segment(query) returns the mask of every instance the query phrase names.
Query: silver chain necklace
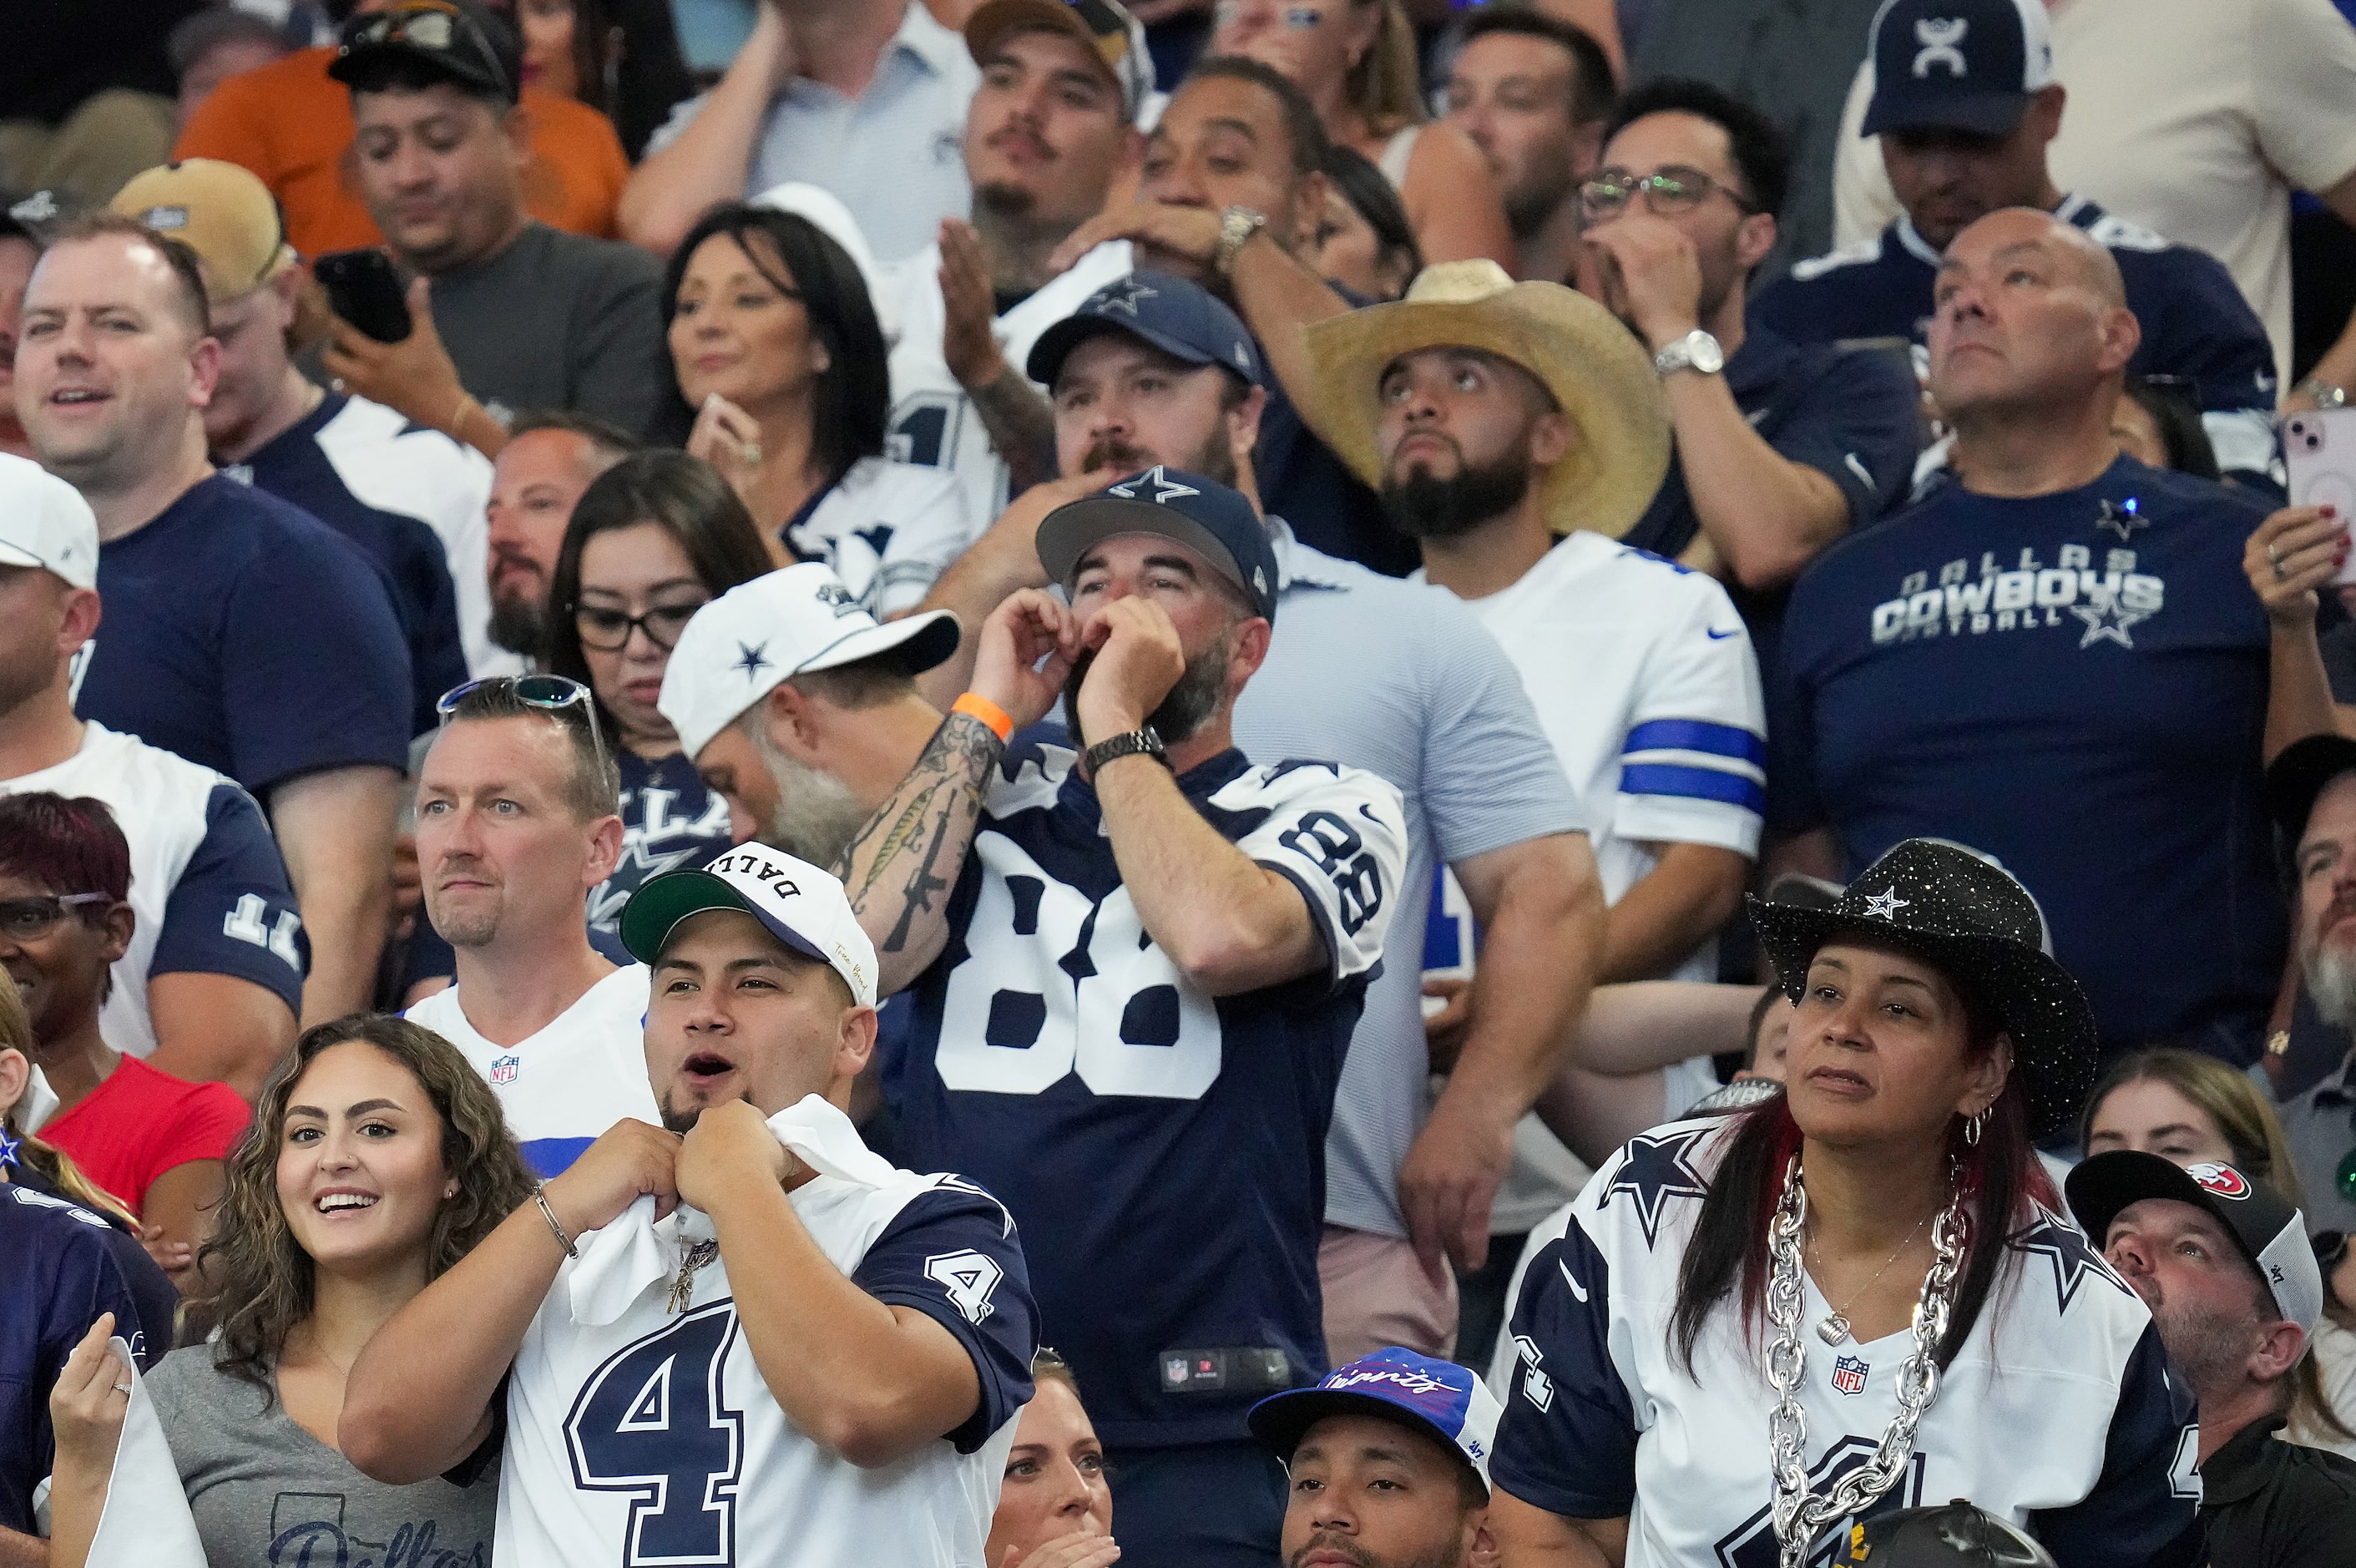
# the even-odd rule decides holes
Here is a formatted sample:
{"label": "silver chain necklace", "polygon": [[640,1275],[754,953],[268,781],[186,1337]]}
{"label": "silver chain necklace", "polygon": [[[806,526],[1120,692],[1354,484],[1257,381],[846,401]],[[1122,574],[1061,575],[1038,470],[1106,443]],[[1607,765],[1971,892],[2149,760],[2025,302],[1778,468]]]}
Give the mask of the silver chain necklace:
{"label": "silver chain necklace", "polygon": [[1805,1351],[1800,1330],[1804,1298],[1800,1240],[1806,1218],[1806,1198],[1797,1154],[1791,1160],[1770,1234],[1771,1271],[1765,1313],[1775,1333],[1767,1351],[1767,1377],[1778,1398],[1769,1421],[1774,1488],[1772,1518],[1781,1550],[1781,1568],[1800,1568],[1813,1541],[1828,1523],[1854,1514],[1890,1489],[1902,1473],[1912,1453],[1917,1428],[1936,1395],[1939,1375],[1935,1356],[1948,1326],[1969,1231],[1959,1186],[1932,1228],[1935,1258],[1924,1279],[1913,1318],[1913,1346],[1897,1375],[1898,1411],[1869,1460],[1849,1471],[1823,1496],[1812,1496],[1806,1461],[1806,1420],[1797,1394],[1805,1370]]}
{"label": "silver chain necklace", "polygon": [[1912,1242],[1931,1217],[1925,1215],[1864,1285],[1851,1294],[1847,1302],[1834,1309],[1815,1326],[1815,1333],[1829,1346],[1838,1346],[1849,1337],[1851,1324],[1846,1313],[1872,1288]]}

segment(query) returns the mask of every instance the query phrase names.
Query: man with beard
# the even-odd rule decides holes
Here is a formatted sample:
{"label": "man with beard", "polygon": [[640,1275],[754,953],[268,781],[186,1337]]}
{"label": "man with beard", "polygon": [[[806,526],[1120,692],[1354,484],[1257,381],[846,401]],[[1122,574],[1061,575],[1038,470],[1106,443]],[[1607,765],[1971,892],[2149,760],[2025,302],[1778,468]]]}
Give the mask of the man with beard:
{"label": "man with beard", "polygon": [[455,952],[455,983],[416,1003],[403,1015],[455,1044],[495,1089],[529,1165],[543,1179],[562,1171],[599,1135],[626,1116],[651,1120],[652,1105],[637,1047],[650,984],[644,963],[617,967],[590,945],[583,900],[614,868],[621,849],[617,768],[599,733],[588,689],[561,677],[535,675],[479,681],[443,698],[443,726],[424,757],[416,788],[417,854],[427,918]]}
{"label": "man with beard", "polygon": [[876,1044],[876,956],[833,876],[809,863],[748,845],[645,883],[624,908],[622,940],[659,977],[647,1010],[635,1089],[661,1123],[626,1119],[384,1326],[350,1369],[337,1433],[342,1449],[364,1471],[395,1485],[422,1481],[458,1465],[505,1418],[498,1553],[504,1563],[874,1563],[897,1568],[979,1565],[1039,1342],[1023,1244],[1004,1207],[962,1176],[899,1170],[864,1145],[844,1111]]}
{"label": "man with beard", "polygon": [[[1374,775],[1321,760],[1254,767],[1232,741],[1234,701],[1266,659],[1278,594],[1278,564],[1250,499],[1208,477],[1160,466],[1051,512],[1037,528],[1039,561],[1067,598],[1030,588],[1011,596],[984,626],[971,689],[845,855],[853,906],[876,945],[881,993],[911,989],[916,1007],[895,1088],[898,1134],[912,1164],[962,1172],[1000,1196],[1023,1229],[1044,1333],[1072,1362],[1122,1487],[1122,1561],[1150,1567],[1264,1563],[1284,1505],[1281,1469],[1249,1440],[1243,1417],[1258,1395],[1312,1381],[1325,1368],[1315,1270],[1324,1201],[1323,1147],[1344,1052],[1397,904],[1407,843],[1399,792]],[[1072,746],[1007,739],[1047,714],[1062,696]]]}
{"label": "man with beard", "polygon": [[738,585],[699,609],[680,637],[666,669],[659,706],[708,787],[729,800],[736,842],[756,841],[817,865],[832,864],[912,767],[941,724],[942,714],[918,693],[914,677],[948,659],[960,641],[957,619],[943,612],[918,613],[879,626],[825,564],[805,562]]}
{"label": "man with beard", "polygon": [[[1801,345],[1744,322],[1748,276],[1774,247],[1790,160],[1779,132],[1752,106],[1705,83],[1661,80],[1626,96],[1616,110],[1601,166],[1581,188],[1585,230],[1578,287],[1611,308],[1643,341],[1661,379],[1676,435],[1676,460],[1648,510],[1626,534],[1629,543],[1716,572],[1749,595],[1780,593],[1823,548],[1902,496],[1919,442],[1916,381],[1897,356]],[[1772,602],[1745,607],[1773,618]]]}
{"label": "man with beard", "polygon": [[[1347,1058],[1328,1144],[1327,1227],[1319,1259],[1327,1351],[1344,1360],[1389,1344],[1442,1355],[1453,1345],[1459,1310],[1449,1260],[1472,1271],[1485,1262],[1491,1200],[1509,1167],[1515,1127],[1553,1071],[1560,1041],[1584,1003],[1591,966],[1602,944],[1603,905],[1580,811],[1513,668],[1472,615],[1447,595],[1412,587],[1304,545],[1282,519],[1267,517],[1284,629],[1272,635],[1269,660],[1237,704],[1237,731],[1248,754],[1328,757],[1398,783],[1405,796],[1408,868],[1395,914],[1398,930],[1421,930],[1443,862],[1462,884],[1485,934],[1484,964],[1469,994],[1437,1024],[1438,1056],[1454,1069],[1436,1104],[1427,1091],[1435,1048],[1427,1042],[1415,964],[1393,963],[1373,983]],[[1158,463],[1191,466],[1258,501],[1253,459],[1265,393],[1259,350],[1235,315],[1196,285],[1142,271],[1100,292],[1040,339],[1028,369],[1055,391],[1058,451],[1070,487]],[[1034,537],[1044,505],[1027,495],[952,574],[986,578],[999,596],[1045,581],[995,569]]]}
{"label": "man with beard", "polygon": [[955,471],[976,520],[995,517],[1015,494],[1048,475],[1054,439],[1047,403],[1021,371],[1035,338],[1098,287],[1130,270],[1130,247],[1120,241],[1100,245],[1060,273],[1046,258],[1076,228],[1100,210],[1116,182],[1134,172],[1140,141],[1136,120],[1154,93],[1143,27],[1115,0],[990,0],[964,26],[965,47],[982,74],[964,120],[964,159],[973,195],[971,219],[944,219],[937,243],[879,268],[873,289],[880,316],[897,326],[889,362],[894,458]]}
{"label": "man with beard", "polygon": [[1448,120],[1463,130],[1488,160],[1505,192],[1506,214],[1516,242],[1516,275],[1524,280],[1566,282],[1575,270],[1580,226],[1580,188],[1596,165],[1616,90],[1611,59],[1593,37],[1573,23],[1532,8],[1490,6],[1471,12],[1462,23],[1463,46],[1450,68],[1445,88]]}
{"label": "man with beard", "polygon": [[2198,1454],[2179,1455],[2179,1472],[2198,1466],[2202,1522],[2212,1568],[2319,1568],[2344,1563],[2356,1536],[2356,1465],[2333,1453],[2276,1439],[2291,1406],[2297,1371],[2325,1304],[2324,1283],[2299,1209],[2229,1164],[2203,1163],[2182,1168],[2158,1155],[2122,1149],[2094,1155],[2072,1170],[2065,1186],[2072,1217],[2147,1306],[2174,1372],[2198,1402]]}
{"label": "man with beard", "polygon": [[[2295,952],[2305,993],[2326,1023],[2343,1029],[2356,1024],[2356,928],[2348,918],[2356,912],[2356,740],[2316,734],[2286,748],[2267,770],[2266,788],[2279,838],[2291,858]],[[2356,1200],[2351,1200],[2351,1176],[2356,1176],[2356,1050],[2339,1068],[2277,1110],[2302,1179],[2305,1211],[2317,1230],[2356,1230]]]}
{"label": "man with beard", "polygon": [[490,603],[489,639],[518,658],[513,673],[538,658],[544,636],[550,585],[573,507],[594,479],[638,448],[629,434],[597,417],[573,411],[541,411],[519,416],[495,463],[487,512],[487,572]]}
{"label": "man with beard", "polygon": [[[1644,352],[1598,303],[1554,283],[1515,283],[1495,263],[1478,260],[1428,268],[1403,299],[1314,326],[1306,347],[1322,370],[1320,423],[1366,433],[1338,449],[1381,493],[1392,522],[1421,544],[1426,578],[1462,598],[1515,664],[1558,760],[1589,813],[1594,857],[1611,909],[1596,981],[1715,980],[1717,930],[1733,912],[1758,850],[1764,806],[1765,726],[1760,671],[1743,624],[1717,581],[1615,541],[1651,499],[1665,464],[1669,422]],[[1718,1087],[1710,1058],[1665,1056],[1649,1070],[1604,1086],[1574,1072],[1538,1100],[1541,1117],[1567,1144],[1594,1151],[1683,1111]],[[1577,1195],[1540,1174],[1557,1163],[1541,1141],[1541,1158],[1518,1162],[1504,1202],[1513,1214],[1546,1213]]]}

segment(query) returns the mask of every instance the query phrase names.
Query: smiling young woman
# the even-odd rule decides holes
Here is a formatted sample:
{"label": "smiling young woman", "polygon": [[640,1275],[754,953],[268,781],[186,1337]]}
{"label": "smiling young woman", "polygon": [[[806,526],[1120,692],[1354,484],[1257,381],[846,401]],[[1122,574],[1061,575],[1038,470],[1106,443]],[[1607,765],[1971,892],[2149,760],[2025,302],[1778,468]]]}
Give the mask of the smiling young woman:
{"label": "smiling young woman", "polygon": [[[210,1304],[222,1327],[217,1339],[166,1357],[146,1380],[209,1562],[256,1563],[326,1553],[342,1561],[346,1541],[413,1540],[422,1555],[487,1562],[496,1507],[498,1446],[495,1437],[454,1472],[408,1487],[383,1486],[355,1470],[336,1445],[346,1372],[374,1330],[531,1195],[532,1185],[490,1088],[440,1036],[398,1018],[357,1015],[307,1030],[262,1091],[247,1137],[231,1156],[220,1222],[201,1258],[220,1287]],[[77,1568],[102,1507],[127,1400],[102,1337],[78,1348],[51,1402],[58,1453],[52,1499],[56,1568]],[[323,1510],[309,1522],[298,1511],[306,1502]]]}
{"label": "smiling young woman", "polygon": [[2044,919],[2028,891],[1995,864],[1950,843],[1910,839],[1865,869],[1829,910],[1751,901],[1751,919],[1794,1007],[1783,1094],[1746,1112],[1665,1125],[1629,1144],[1534,1247],[1511,1331],[1520,1354],[1497,1439],[1492,1520],[1508,1562],[1652,1564],[1712,1560],[1794,1564],[1867,1510],[1963,1496],[2036,1534],[2063,1568],[2174,1568],[2197,1560],[2200,1541],[2189,1477],[2190,1402],[2172,1387],[2150,1316],[2063,1218],[2033,1145],[2072,1122],[2095,1072],[2092,1013],[2075,981],[2044,950]]}

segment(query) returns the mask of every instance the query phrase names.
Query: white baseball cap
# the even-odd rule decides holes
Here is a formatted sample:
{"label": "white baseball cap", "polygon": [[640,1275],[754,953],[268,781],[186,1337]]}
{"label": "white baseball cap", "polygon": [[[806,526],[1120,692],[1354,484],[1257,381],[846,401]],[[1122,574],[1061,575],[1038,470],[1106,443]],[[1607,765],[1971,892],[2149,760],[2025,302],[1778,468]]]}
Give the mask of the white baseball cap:
{"label": "white baseball cap", "polygon": [[51,572],[75,588],[95,587],[100,542],[92,509],[72,486],[27,459],[0,453],[0,564],[37,567]]}
{"label": "white baseball cap", "polygon": [[693,915],[716,908],[749,913],[787,947],[830,967],[845,981],[858,1004],[874,1006],[877,962],[873,944],[854,915],[842,885],[830,872],[754,842],[722,852],[701,868],[668,872],[643,884],[626,903],[620,920],[620,936],[630,955],[649,966],[656,962],[676,928]]}
{"label": "white baseball cap", "polygon": [[658,703],[691,762],[725,728],[783,681],[797,675],[831,669],[897,650],[911,675],[937,666],[956,650],[960,636],[957,618],[948,611],[933,611],[880,624],[862,608],[830,568],[819,563],[802,563],[744,583],[701,607],[685,628],[670,655]]}

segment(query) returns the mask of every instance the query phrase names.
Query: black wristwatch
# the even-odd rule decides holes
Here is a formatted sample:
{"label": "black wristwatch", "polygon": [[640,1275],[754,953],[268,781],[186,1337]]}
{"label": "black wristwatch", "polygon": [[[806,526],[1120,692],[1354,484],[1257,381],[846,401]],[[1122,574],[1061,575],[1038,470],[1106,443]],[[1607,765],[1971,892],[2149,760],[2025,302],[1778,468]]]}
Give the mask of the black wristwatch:
{"label": "black wristwatch", "polygon": [[1096,777],[1108,763],[1124,757],[1140,754],[1149,755],[1167,768],[1169,764],[1163,743],[1152,725],[1147,725],[1136,730],[1117,736],[1090,746],[1083,754],[1082,761],[1090,778]]}

